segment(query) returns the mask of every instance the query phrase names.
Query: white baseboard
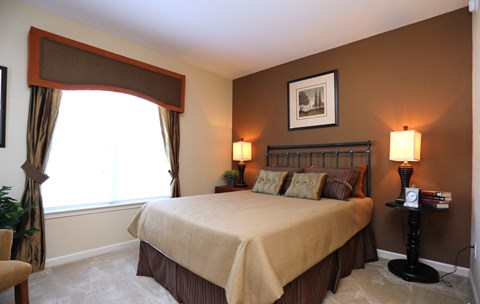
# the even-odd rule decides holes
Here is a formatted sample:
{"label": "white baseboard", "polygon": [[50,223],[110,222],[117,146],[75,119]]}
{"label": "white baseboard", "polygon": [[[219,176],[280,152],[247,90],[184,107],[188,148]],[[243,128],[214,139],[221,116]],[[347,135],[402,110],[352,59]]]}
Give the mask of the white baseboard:
{"label": "white baseboard", "polygon": [[134,248],[139,246],[139,240],[135,239],[128,241],[124,242],[110,245],[89,250],[78,252],[71,254],[63,256],[52,258],[46,260],[45,267],[51,267],[80,260],[91,257],[123,249]]}
{"label": "white baseboard", "polygon": [[[453,271],[455,265],[452,265],[431,260],[425,259],[420,258],[419,261],[434,268],[439,271],[447,273]],[[396,259],[406,259],[406,255],[387,251],[383,250],[377,250],[378,256],[385,259],[389,260]],[[456,270],[455,274],[465,277],[469,277],[470,270],[469,268],[461,267],[457,266],[457,270]]]}

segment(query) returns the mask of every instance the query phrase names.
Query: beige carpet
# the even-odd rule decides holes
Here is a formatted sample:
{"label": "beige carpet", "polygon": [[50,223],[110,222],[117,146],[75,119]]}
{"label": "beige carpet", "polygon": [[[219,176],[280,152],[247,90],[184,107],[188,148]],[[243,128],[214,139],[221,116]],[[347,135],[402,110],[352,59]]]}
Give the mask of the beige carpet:
{"label": "beige carpet", "polygon": [[[141,277],[136,277],[137,250],[128,249],[72,263],[50,268],[44,271],[30,275],[30,303],[34,304],[129,303],[152,303],[173,304],[177,303],[172,296],[151,278]],[[443,303],[474,303],[471,287],[468,278],[453,275],[446,278],[455,286],[451,289],[442,283],[432,284],[409,283],[389,273],[386,267],[387,260],[367,264],[366,269],[352,271],[352,275],[342,280],[339,289],[335,295],[329,293],[323,303],[327,304],[366,303],[372,304],[403,303],[438,304]],[[0,304],[14,304],[13,288],[0,293]]]}

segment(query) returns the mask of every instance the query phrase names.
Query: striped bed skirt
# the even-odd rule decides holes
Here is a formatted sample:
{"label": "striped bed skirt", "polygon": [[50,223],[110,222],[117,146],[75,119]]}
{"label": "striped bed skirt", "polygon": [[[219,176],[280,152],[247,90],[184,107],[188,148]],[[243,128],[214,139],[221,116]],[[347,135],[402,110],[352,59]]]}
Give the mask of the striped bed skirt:
{"label": "striped bed skirt", "polygon": [[[369,225],[354,236],[343,246],[332,253],[291,282],[284,286],[284,294],[274,304],[296,304],[321,303],[328,290],[335,293],[341,279],[349,275],[353,269],[364,268],[365,263],[378,260],[375,239],[373,231]],[[147,243],[142,241],[140,247],[137,275],[152,277],[172,294],[179,303],[192,304],[227,304],[225,293],[224,289],[208,281],[177,264]]]}

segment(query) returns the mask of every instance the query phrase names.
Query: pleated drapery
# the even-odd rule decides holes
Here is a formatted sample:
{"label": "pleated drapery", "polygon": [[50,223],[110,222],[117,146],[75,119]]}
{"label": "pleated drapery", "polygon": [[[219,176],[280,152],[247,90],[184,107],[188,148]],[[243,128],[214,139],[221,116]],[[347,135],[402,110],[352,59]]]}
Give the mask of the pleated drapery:
{"label": "pleated drapery", "polygon": [[45,269],[45,240],[44,217],[43,205],[40,190],[40,184],[49,178],[44,173],[53,132],[58,115],[61,97],[61,90],[32,86],[31,92],[27,131],[27,159],[22,167],[26,174],[25,189],[21,201],[23,208],[31,208],[19,225],[19,230],[34,228],[38,230],[30,237],[25,237],[17,243],[14,252],[17,260],[21,260],[32,264],[33,272]]}
{"label": "pleated drapery", "polygon": [[181,195],[180,189],[179,170],[179,158],[180,140],[180,136],[179,113],[174,111],[168,110],[162,107],[159,107],[160,122],[161,126],[163,140],[164,144],[165,152],[170,164],[170,168],[169,172],[172,179],[170,184],[171,192],[171,197],[180,197]]}

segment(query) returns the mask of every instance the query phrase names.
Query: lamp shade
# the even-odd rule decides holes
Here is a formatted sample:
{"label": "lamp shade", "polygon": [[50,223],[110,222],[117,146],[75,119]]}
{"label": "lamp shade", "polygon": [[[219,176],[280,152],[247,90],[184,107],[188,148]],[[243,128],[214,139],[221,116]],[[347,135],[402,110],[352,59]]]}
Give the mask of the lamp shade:
{"label": "lamp shade", "polygon": [[389,159],[395,161],[420,161],[421,141],[421,134],[413,130],[405,130],[399,131],[390,132],[390,155]]}
{"label": "lamp shade", "polygon": [[233,144],[233,160],[242,162],[245,161],[250,161],[251,159],[251,144],[252,143],[243,141],[242,137],[241,141],[235,142]]}

